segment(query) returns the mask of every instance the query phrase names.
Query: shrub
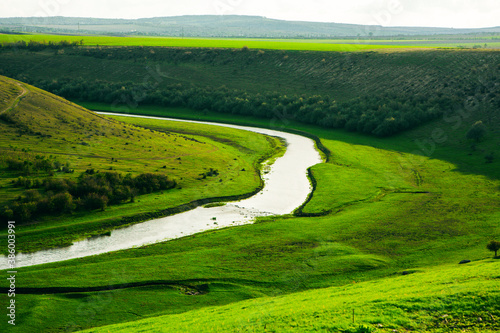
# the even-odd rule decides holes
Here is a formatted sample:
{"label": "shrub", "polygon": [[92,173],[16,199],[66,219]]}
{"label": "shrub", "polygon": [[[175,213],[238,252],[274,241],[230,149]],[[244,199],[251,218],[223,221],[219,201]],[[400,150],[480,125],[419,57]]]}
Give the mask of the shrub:
{"label": "shrub", "polygon": [[36,211],[37,207],[36,203],[32,202],[27,203],[23,203],[15,202],[14,204],[10,206],[10,208],[13,212],[13,218],[22,223],[29,221],[32,215],[32,213]]}
{"label": "shrub", "polygon": [[495,257],[497,257],[497,253],[499,249],[500,251],[500,241],[493,240],[489,242],[486,247],[487,249],[493,252],[495,252]]}
{"label": "shrub", "polygon": [[31,202],[37,202],[41,200],[42,199],[42,195],[36,189],[32,189],[25,192],[24,193],[24,198],[21,200],[26,203]]}
{"label": "shrub", "polygon": [[132,191],[130,187],[121,185],[114,189],[112,198],[110,198],[110,202],[113,203],[119,203],[128,200],[132,195]]}
{"label": "shrub", "polygon": [[52,170],[52,164],[49,160],[45,159],[38,159],[40,160],[35,160],[34,164],[34,168],[36,171],[40,171],[49,172]]}
{"label": "shrub", "polygon": [[[135,195],[170,189],[176,186],[176,182],[165,175],[146,173],[133,178],[129,173],[124,178],[121,174],[114,172],[104,172],[100,173],[91,169],[80,175],[77,182],[69,179],[55,178],[46,179],[43,183],[44,191],[43,196],[38,190],[32,189],[27,191],[14,203],[0,210],[0,216],[8,218],[16,218],[22,221],[28,221],[35,213],[39,215],[70,213],[76,208],[87,210],[105,209],[109,203],[116,204],[129,200],[134,203]],[[15,184],[19,186],[30,187],[39,187],[43,184],[38,180],[33,181],[24,177],[19,177]],[[210,175],[218,175],[218,170],[210,169]],[[61,167],[60,163],[54,165]]]}
{"label": "shrub", "polygon": [[87,210],[93,210],[100,209],[104,211],[107,205],[108,201],[108,197],[103,195],[100,195],[96,193],[90,193],[90,194],[83,198],[82,200],[83,208]]}
{"label": "shrub", "polygon": [[48,191],[52,191],[56,193],[64,192],[73,190],[76,186],[76,184],[74,181],[67,179],[56,178],[52,179],[49,179],[44,182],[44,186],[47,192]]}
{"label": "shrub", "polygon": [[481,141],[483,139],[487,132],[486,126],[484,125],[482,121],[476,121],[472,126],[467,133],[466,136],[467,139],[474,140],[477,142]]}
{"label": "shrub", "polygon": [[169,180],[167,176],[163,175],[157,175],[149,173],[145,173],[138,176],[133,179],[133,187],[138,190],[142,194],[151,193],[156,191],[169,189],[176,186],[176,182],[172,180]]}
{"label": "shrub", "polygon": [[50,204],[49,202],[50,210],[50,211],[57,214],[60,213],[65,213],[70,212],[74,209],[73,202],[73,197],[67,192],[62,192],[64,193],[59,193],[50,198]]}
{"label": "shrub", "polygon": [[7,221],[12,220],[14,216],[14,212],[13,211],[9,206],[4,206],[0,211],[0,217],[6,220]]}
{"label": "shrub", "polygon": [[6,160],[7,166],[8,169],[11,170],[16,171],[23,170],[24,165],[23,161],[17,160],[10,158]]}

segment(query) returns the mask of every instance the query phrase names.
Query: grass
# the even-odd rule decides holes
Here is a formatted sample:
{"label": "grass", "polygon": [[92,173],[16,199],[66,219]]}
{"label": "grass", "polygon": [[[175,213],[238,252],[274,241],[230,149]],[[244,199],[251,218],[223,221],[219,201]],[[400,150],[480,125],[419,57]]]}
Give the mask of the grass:
{"label": "grass", "polygon": [[384,45],[374,45],[366,44],[367,40],[354,44],[342,43],[342,40],[332,41],[322,41],[275,39],[228,39],[206,38],[181,38],[159,37],[119,37],[97,36],[76,36],[37,34],[29,35],[14,35],[0,34],[0,43],[11,43],[19,41],[55,42],[64,41],[79,42],[83,39],[83,45],[90,46],[144,46],[169,47],[233,48],[239,49],[246,47],[253,49],[294,50],[349,52],[385,49],[406,49],[413,48],[412,46]]}
{"label": "grass", "polygon": [[500,42],[488,42],[486,46],[483,45],[485,44],[481,42],[467,41],[458,41],[450,43],[450,42],[443,41],[439,43],[427,43],[429,44],[423,43],[419,45],[422,47],[428,47],[451,48],[462,48],[469,49],[474,48],[474,46],[483,48],[488,49],[499,49],[500,47]]}
{"label": "grass", "polygon": [[[30,86],[21,84],[29,92],[16,107],[6,113],[16,125],[0,122],[2,134],[0,141],[0,154],[3,160],[10,158],[33,161],[39,155],[70,166],[75,172],[71,174],[56,173],[55,177],[75,178],[87,169],[137,174],[147,172],[164,173],[178,182],[178,188],[164,193],[155,193],[138,197],[136,202],[112,206],[103,212],[78,212],[71,215],[36,217],[35,222],[21,227],[17,234],[19,241],[18,250],[26,252],[44,248],[71,244],[74,240],[94,234],[100,234],[122,224],[121,217],[135,214],[153,212],[203,198],[220,197],[250,193],[260,186],[259,161],[274,154],[281,145],[279,140],[248,132],[212,126],[194,125],[187,130],[186,125],[175,122],[149,121],[121,117],[119,121],[92,113],[76,105]],[[3,161],[0,166],[0,206],[22,194],[26,189],[13,187],[12,181],[23,174],[8,170]],[[19,92],[15,81],[2,77],[0,81],[10,104]],[[199,175],[210,168],[219,170],[220,176],[199,180]],[[44,180],[48,174],[33,174],[27,178]],[[155,129],[146,129],[138,126],[148,126]],[[6,229],[0,235],[5,239]],[[243,168],[250,172],[240,172]]]}
{"label": "grass", "polygon": [[274,332],[359,332],[363,326],[366,332],[394,332],[394,330],[428,332],[466,331],[471,332],[495,332],[498,328],[497,320],[500,316],[497,263],[492,260],[484,260],[464,266],[448,265],[417,271],[410,275],[390,277],[375,281],[349,284],[341,287],[334,287],[297,293],[279,297],[265,297],[217,307],[208,307],[183,313],[144,319],[132,322],[88,330],[84,332],[128,332],[132,331],[165,332],[236,332],[240,331],[257,332],[269,331]]}
{"label": "grass", "polygon": [[[490,134],[473,155],[469,155],[469,143],[463,140],[467,126],[456,127],[442,119],[394,138],[378,139],[341,131],[332,131],[291,123],[287,126],[313,133],[333,152],[329,163],[312,168],[318,182],[318,192],[305,208],[311,211],[332,211],[329,215],[313,218],[278,217],[260,219],[257,224],[212,231],[146,247],[35,267],[19,268],[18,273],[23,279],[23,290],[19,290],[19,301],[30,306],[19,310],[19,330],[37,327],[40,332],[68,329],[83,329],[165,315],[169,317],[149,320],[146,325],[161,325],[167,319],[173,330],[183,329],[190,318],[197,318],[200,329],[237,329],[241,323],[233,314],[236,308],[244,314],[245,324],[257,332],[264,327],[285,332],[292,321],[297,331],[353,329],[359,324],[375,327],[380,323],[386,329],[410,329],[420,331],[450,330],[452,326],[471,325],[469,330],[486,331],[495,329],[483,307],[496,318],[498,295],[493,286],[497,263],[486,261],[468,266],[456,266],[461,259],[481,260],[490,255],[484,246],[490,239],[500,236],[498,205],[499,171],[495,164],[485,164],[481,151],[498,150],[498,137]],[[442,128],[449,140],[439,143],[432,155],[420,157],[415,154],[419,146],[414,141],[431,138],[436,128]],[[165,109],[162,114],[227,121],[229,116],[175,109]],[[352,308],[360,309],[355,326],[350,324]],[[251,118],[231,116],[233,122],[250,123]],[[214,319],[212,324],[206,323],[198,316],[208,314]],[[256,125],[271,127],[269,120],[254,120]],[[400,277],[402,271],[417,271],[421,273]],[[126,324],[139,329],[145,328],[141,322]],[[135,111],[149,114],[156,108]],[[269,309],[269,317],[256,309]],[[280,304],[273,311],[267,304]],[[72,313],[68,320],[61,313]],[[324,304],[326,312],[317,312]],[[480,316],[485,322],[473,321]],[[190,290],[200,295],[187,295]]]}
{"label": "grass", "polygon": [[12,107],[12,106],[21,94],[22,90],[20,86],[10,84],[2,79],[0,82],[0,114],[5,112]]}
{"label": "grass", "polygon": [[[303,208],[303,213],[310,214],[314,214],[337,211],[354,204],[377,199],[389,190],[385,188],[386,183],[375,174],[370,174],[356,168],[349,168],[346,171],[343,166],[332,164],[321,164],[313,167],[312,172],[313,177],[317,180],[317,185],[311,201]],[[349,189],[344,184],[350,184]],[[337,146],[333,148],[341,148]]]}
{"label": "grass", "polygon": [[[484,46],[479,42],[468,39],[453,41],[445,39],[439,40],[421,40],[409,39],[399,40],[369,39],[365,40],[353,39],[271,39],[219,38],[197,38],[151,37],[129,37],[66,35],[34,34],[18,35],[0,34],[0,44],[21,41],[54,42],[65,41],[78,42],[83,41],[84,46],[138,46],[204,48],[230,48],[239,49],[246,47],[251,49],[319,51],[336,52],[380,51],[391,50],[401,50],[466,47],[471,48],[477,44]],[[500,48],[500,42],[488,42],[488,48]]]}
{"label": "grass", "polygon": [[[202,112],[185,108],[165,108],[153,106],[141,106],[137,108],[125,110],[125,113],[206,121],[212,121],[270,128],[278,130],[290,128],[312,133],[322,138],[322,142],[327,144],[332,151],[330,164],[348,167],[354,162],[358,166],[362,165],[366,173],[373,172],[379,170],[385,171],[386,163],[392,162],[394,171],[402,161],[412,164],[435,159],[450,162],[449,170],[469,174],[481,175],[496,180],[500,179],[500,171],[494,163],[485,163],[484,155],[490,152],[497,152],[500,139],[496,134],[500,128],[500,119],[485,112],[471,112],[459,109],[449,115],[420,127],[391,138],[383,139],[352,133],[342,130],[332,130],[306,125],[290,120],[265,119],[248,116],[234,115],[207,111]],[[489,130],[486,139],[477,144],[465,139],[466,133],[475,121],[488,119]],[[124,112],[105,103],[78,102],[89,109],[113,112]],[[443,133],[439,144],[435,139],[437,132]],[[357,150],[361,151],[354,159],[349,156]],[[332,143],[337,143],[342,146],[332,147]],[[371,155],[368,159],[363,158],[363,154]],[[414,184],[413,176],[409,180],[410,184]],[[391,157],[380,157],[388,154]],[[414,159],[410,155],[417,155]]]}

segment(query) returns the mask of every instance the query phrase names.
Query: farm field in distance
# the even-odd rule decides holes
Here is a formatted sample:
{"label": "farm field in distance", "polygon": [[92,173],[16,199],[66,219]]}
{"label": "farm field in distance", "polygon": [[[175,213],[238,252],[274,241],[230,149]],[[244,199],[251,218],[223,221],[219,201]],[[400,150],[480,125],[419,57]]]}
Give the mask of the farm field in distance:
{"label": "farm field in distance", "polygon": [[34,35],[14,35],[0,34],[0,43],[14,43],[20,41],[24,41],[28,43],[31,40],[39,42],[47,41],[58,42],[65,40],[73,42],[78,42],[83,41],[83,45],[92,46],[144,46],[167,47],[190,47],[213,48],[240,48],[247,47],[251,49],[299,50],[318,51],[335,51],[348,52],[369,50],[386,49],[411,48],[411,46],[385,45],[370,45],[368,41],[361,41],[358,43],[345,43],[341,40],[333,41],[327,41],[291,40],[283,39],[275,40],[247,39],[189,38],[149,37],[76,36],[36,34]]}
{"label": "farm field in distance", "polygon": [[[0,331],[53,333],[66,331],[103,332],[250,332],[433,333],[491,333],[500,331],[499,259],[485,245],[500,238],[500,47],[496,36],[441,36],[330,40],[316,39],[186,38],[0,34],[0,43],[82,41],[82,46],[42,46],[38,49],[0,48],[0,151],[0,214],[20,214],[29,210],[33,215],[15,231],[18,250],[25,251],[68,245],[81,238],[106,234],[124,225],[127,216],[135,222],[145,221],[169,208],[200,199],[244,196],[260,188],[259,161],[282,154],[286,145],[276,138],[214,126],[100,115],[88,110],[188,119],[253,126],[299,133],[313,138],[325,161],[308,169],[313,191],[302,207],[290,215],[259,217],[254,224],[208,231],[160,243],[71,260],[18,268],[16,328],[0,320]],[[111,182],[94,190],[116,194],[116,202],[89,210],[81,209],[92,194],[77,195],[85,178],[90,184],[109,171],[129,176],[110,191]],[[142,190],[134,178],[145,173],[163,175],[176,182],[171,188],[134,195],[131,189]],[[56,191],[68,192],[75,198],[66,211],[55,211],[53,202],[67,197]],[[8,230],[1,221],[0,242],[4,254]],[[6,293],[0,293],[0,305],[10,301]],[[0,288],[9,289],[8,280],[0,279]],[[38,214],[45,206],[51,213]]]}
{"label": "farm field in distance", "polygon": [[247,47],[251,49],[322,51],[350,52],[363,51],[397,51],[440,48],[473,48],[474,46],[487,49],[500,49],[500,42],[493,39],[470,39],[466,38],[457,40],[444,38],[440,40],[430,39],[358,39],[264,39],[254,38],[250,39],[238,38],[200,38],[188,37],[184,38],[166,37],[152,37],[130,36],[119,37],[111,36],[61,35],[39,34],[13,35],[0,33],[0,44],[7,43],[13,43],[21,41],[51,42],[69,41],[74,42],[83,41],[83,45],[90,46],[142,46],[165,47],[190,47],[213,48],[240,48]]}

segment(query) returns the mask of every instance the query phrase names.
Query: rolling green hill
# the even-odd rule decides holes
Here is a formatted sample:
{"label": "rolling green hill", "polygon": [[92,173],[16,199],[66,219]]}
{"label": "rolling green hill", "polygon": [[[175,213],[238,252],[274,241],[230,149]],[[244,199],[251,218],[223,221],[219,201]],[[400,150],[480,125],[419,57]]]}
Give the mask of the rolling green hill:
{"label": "rolling green hill", "polygon": [[[164,125],[153,130],[134,126],[135,119],[124,119],[127,123],[99,115],[61,98],[20,82],[0,76],[1,103],[0,108],[0,129],[2,133],[0,140],[0,202],[3,230],[7,219],[15,219],[19,224],[23,224],[18,233],[20,251],[32,251],[46,247],[66,245],[84,236],[101,233],[126,223],[121,217],[138,215],[157,212],[201,199],[250,194],[262,185],[257,169],[258,162],[280,145],[279,141],[255,134],[228,129],[211,128],[207,130],[200,129],[189,134],[178,124]],[[130,191],[135,189],[131,183],[107,195],[109,204],[106,210],[98,211],[85,205],[85,196],[79,197],[77,184],[82,178],[82,174],[94,181],[98,181],[94,172],[106,175],[124,175],[129,174],[133,177],[148,173],[165,176],[176,182],[176,189],[147,191],[137,188],[137,198],[132,198]],[[200,175],[211,169],[218,170],[218,175],[200,180]],[[68,202],[56,204],[54,200],[62,200],[61,195],[69,192],[72,197]],[[225,137],[224,142],[216,141],[217,136]],[[53,207],[63,207],[65,211],[55,211]],[[2,240],[6,234],[5,228],[2,232]],[[103,189],[95,189],[101,194]],[[118,191],[126,191],[118,196]],[[241,173],[246,168],[249,172]]]}

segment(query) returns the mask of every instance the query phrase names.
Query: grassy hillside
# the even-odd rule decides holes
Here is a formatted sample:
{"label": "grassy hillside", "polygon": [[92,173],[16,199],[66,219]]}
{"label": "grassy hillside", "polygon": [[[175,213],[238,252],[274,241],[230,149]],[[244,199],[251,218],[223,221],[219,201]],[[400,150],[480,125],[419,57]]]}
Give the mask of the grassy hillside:
{"label": "grassy hillside", "polygon": [[499,326],[497,322],[500,315],[498,283],[498,263],[493,260],[484,260],[464,266],[449,265],[409,272],[408,275],[391,277],[375,281],[358,283],[354,281],[348,285],[303,292],[279,297],[266,297],[218,307],[209,307],[180,314],[149,318],[129,323],[91,329],[84,332],[136,332],[144,330],[150,332],[234,332],[242,331],[261,332],[267,331],[276,332],[383,332],[406,331],[431,332],[496,332]]}
{"label": "grassy hillside", "polygon": [[[18,327],[29,330],[37,325],[38,331],[74,330],[137,320],[145,317],[179,314],[166,319],[181,329],[192,310],[233,303],[224,317],[213,316],[215,325],[207,328],[237,327],[230,311],[249,306],[235,302],[263,297],[262,303],[281,304],[268,316],[250,311],[245,315],[257,332],[264,326],[284,332],[293,317],[299,329],[355,329],[359,323],[376,329],[379,323],[389,329],[427,331],[472,325],[469,330],[495,330],[497,325],[481,307],[485,305],[496,320],[498,315],[497,296],[488,282],[498,265],[494,262],[471,266],[455,266],[462,259],[481,260],[493,255],[485,249],[486,242],[500,236],[499,193],[500,177],[496,161],[486,164],[482,150],[498,152],[498,136],[493,131],[472,151],[464,136],[467,129],[476,119],[468,118],[461,126],[441,120],[395,138],[376,139],[342,131],[329,131],[294,123],[288,126],[316,134],[332,152],[330,162],[313,168],[321,196],[315,195],[305,208],[313,212],[330,211],[328,215],[312,218],[267,218],[254,225],[219,230],[142,248],[19,270],[23,277],[23,289],[19,290],[19,300],[31,306],[18,312],[24,320]],[[420,146],[414,140],[430,140],[438,127],[449,137],[438,144],[429,156],[416,156]],[[455,289],[439,289],[439,283],[452,283],[454,275],[486,276],[477,280],[458,279]],[[401,297],[394,300],[375,291],[383,286],[388,289],[393,284]],[[333,286],[337,289],[313,291],[315,297],[294,292]],[[425,276],[415,273],[409,281],[399,275],[404,271],[429,272]],[[252,119],[221,115],[222,119],[248,123]],[[370,281],[354,291],[354,297],[343,292],[363,281]],[[192,116],[217,119],[217,115],[192,112]],[[357,314],[355,326],[349,324],[353,306]],[[469,300],[470,293],[481,294],[481,302]],[[318,302],[332,311],[325,313],[315,308]],[[302,299],[308,299],[306,310],[300,306]],[[334,311],[338,301],[347,303]],[[255,121],[259,125],[270,126],[269,122]],[[482,323],[473,321],[476,315],[482,318]],[[216,311],[220,308],[208,308],[201,311]],[[71,314],[70,319],[62,317],[61,313]],[[409,316],[410,309],[419,311]]]}
{"label": "grassy hillside", "polygon": [[31,81],[73,79],[81,78],[87,81],[100,80],[125,84],[148,82],[151,86],[147,91],[165,88],[171,84],[193,85],[199,87],[226,87],[252,93],[277,92],[282,95],[296,94],[329,96],[339,102],[348,101],[357,97],[376,97],[388,93],[422,95],[433,93],[447,94],[451,91],[468,94],[475,93],[482,83],[487,90],[498,76],[500,52],[494,51],[437,50],[414,52],[375,52],[361,53],[266,51],[252,50],[245,52],[238,50],[128,48],[116,48],[88,49],[82,48],[54,56],[54,51],[29,52],[22,50],[15,51],[7,50],[0,52],[0,74]]}
{"label": "grassy hillside", "polygon": [[[195,126],[187,132],[182,124],[163,122],[153,130],[135,126],[143,124],[140,120],[124,119],[127,123],[98,115],[77,105],[28,85],[0,76],[2,98],[0,126],[2,134],[0,141],[0,207],[16,205],[19,197],[24,198],[20,207],[27,207],[34,201],[33,192],[51,196],[43,181],[58,179],[69,179],[75,181],[87,170],[136,175],[147,173],[165,175],[177,182],[176,189],[138,196],[133,203],[127,199],[116,205],[111,205],[104,211],[76,210],[72,214],[58,213],[43,215],[34,212],[29,216],[14,214],[18,222],[26,224],[18,230],[18,251],[31,251],[45,247],[66,245],[83,236],[98,234],[124,223],[121,217],[153,212],[191,202],[199,199],[248,194],[261,185],[258,170],[258,162],[273,153],[280,145],[278,140],[255,134],[240,131],[209,126]],[[206,173],[211,168],[219,171],[218,175],[200,180],[200,174]],[[6,230],[4,229],[1,237],[5,240]],[[243,168],[249,172],[240,172]],[[30,202],[27,193],[31,193]]]}
{"label": "grassy hillside", "polygon": [[3,79],[0,83],[0,114],[3,114],[8,111],[15,106],[18,101],[22,98],[25,92],[20,84],[11,84]]}

